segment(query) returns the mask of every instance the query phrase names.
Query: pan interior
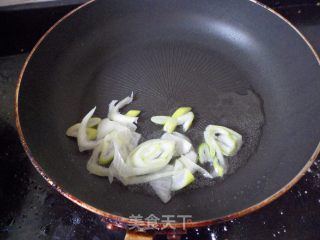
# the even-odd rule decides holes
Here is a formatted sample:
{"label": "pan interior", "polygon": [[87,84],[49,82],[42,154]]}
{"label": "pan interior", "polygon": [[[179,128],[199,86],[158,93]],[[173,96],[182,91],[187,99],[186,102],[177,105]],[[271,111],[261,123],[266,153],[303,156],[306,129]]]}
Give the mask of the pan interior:
{"label": "pan interior", "polygon": [[[48,35],[33,55],[24,74],[19,95],[19,115],[24,136],[33,156],[51,179],[62,188],[82,201],[106,212],[126,217],[139,214],[146,217],[152,213],[159,217],[166,214],[191,215],[193,221],[217,218],[242,210],[267,198],[285,185],[299,172],[311,155],[319,140],[320,130],[313,127],[320,119],[320,101],[316,100],[320,89],[318,65],[313,55],[302,39],[282,21],[260,7],[250,2],[226,0],[222,3],[202,1],[162,1],[153,5],[147,1],[98,1],[87,6],[65,20]],[[138,130],[147,139],[161,136],[161,129],[150,122],[150,116],[171,114],[178,106],[192,106],[196,115],[195,125],[187,134],[196,145],[202,141],[202,134],[205,126],[212,123],[228,126],[244,135],[245,143],[238,157],[230,160],[232,174],[222,181],[214,185],[202,182],[203,187],[180,192],[167,204],[162,204],[160,200],[136,189],[131,191],[117,183],[110,185],[106,179],[88,175],[85,165],[90,153],[78,153],[76,142],[65,136],[65,130],[72,124],[79,121],[92,107],[97,106],[97,116],[106,116],[109,101],[129,95],[133,90],[136,100],[126,109],[139,109],[143,111]],[[266,21],[273,26],[268,32],[263,27]]]}

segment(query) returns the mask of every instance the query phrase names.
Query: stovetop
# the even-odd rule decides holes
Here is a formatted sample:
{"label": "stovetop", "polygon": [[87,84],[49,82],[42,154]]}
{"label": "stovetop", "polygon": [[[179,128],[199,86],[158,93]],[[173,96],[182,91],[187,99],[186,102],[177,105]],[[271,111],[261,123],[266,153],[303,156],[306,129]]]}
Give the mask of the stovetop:
{"label": "stovetop", "polygon": [[[51,239],[55,240],[64,239],[88,239],[99,240],[124,238],[124,231],[108,230],[100,217],[83,209],[66,199],[50,187],[35,170],[27,158],[19,141],[14,123],[13,104],[16,80],[23,63],[35,41],[50,25],[75,6],[51,7],[40,7],[24,11],[20,8],[15,10],[0,11],[0,30],[7,34],[0,34],[0,89],[0,239]],[[294,187],[281,197],[267,206],[247,216],[217,225],[188,230],[188,235],[181,239],[214,239],[218,240],[249,239],[299,239],[320,239],[320,160],[318,159],[307,173]],[[265,0],[264,2],[282,14],[298,27],[320,54],[320,1],[302,0],[289,0],[285,1]],[[22,33],[18,27],[29,26],[40,20],[40,26],[30,27]]]}

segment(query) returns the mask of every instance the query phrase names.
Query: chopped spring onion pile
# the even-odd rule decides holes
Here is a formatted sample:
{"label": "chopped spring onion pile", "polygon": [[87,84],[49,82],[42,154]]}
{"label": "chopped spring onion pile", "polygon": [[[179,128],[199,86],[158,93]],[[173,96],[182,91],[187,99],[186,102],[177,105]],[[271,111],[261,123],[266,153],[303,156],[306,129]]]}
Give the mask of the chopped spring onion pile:
{"label": "chopped spring onion pile", "polygon": [[[242,144],[242,136],[236,132],[223,126],[209,125],[204,132],[204,143],[200,144],[197,153],[188,137],[176,131],[177,126],[182,126],[183,132],[187,132],[190,128],[194,119],[194,114],[189,107],[180,107],[170,116],[155,116],[151,118],[152,123],[163,125],[164,134],[157,139],[148,140],[139,144],[141,136],[136,130],[141,110],[129,110],[125,115],[119,111],[133,101],[133,94],[119,101],[115,100],[110,102],[107,118],[102,119],[94,116],[95,108],[85,115],[81,122],[74,125],[67,129],[66,135],[77,139],[78,147],[80,152],[92,150],[92,154],[87,163],[87,170],[92,174],[103,177],[108,177],[110,184],[115,178],[125,185],[148,183],[160,199],[166,204],[171,198],[173,192],[183,189],[196,180],[194,174],[197,172],[204,177],[210,179],[223,176],[227,171],[227,162],[225,157],[235,156]],[[198,165],[198,158],[201,165],[209,165],[211,169]]]}

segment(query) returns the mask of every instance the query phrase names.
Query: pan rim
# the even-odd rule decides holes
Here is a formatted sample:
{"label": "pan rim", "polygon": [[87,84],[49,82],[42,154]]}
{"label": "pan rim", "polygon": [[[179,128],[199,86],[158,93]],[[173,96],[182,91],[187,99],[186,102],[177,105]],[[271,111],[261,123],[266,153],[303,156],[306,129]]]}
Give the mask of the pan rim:
{"label": "pan rim", "polygon": [[[52,180],[42,168],[37,160],[33,156],[24,136],[20,122],[19,111],[19,95],[20,87],[24,73],[29,62],[32,57],[43,41],[50,33],[54,29],[63,21],[81,9],[96,1],[94,0],[90,0],[71,11],[61,18],[45,32],[32,49],[24,63],[17,81],[14,104],[15,120],[16,126],[20,140],[26,153],[32,164],[44,179],[63,196],[85,209],[101,216],[118,222],[121,224],[131,224],[138,225],[142,227],[148,227],[149,223],[145,221],[138,221],[106,212],[106,211],[97,208],[79,199],[66,191]],[[217,218],[210,219],[192,222],[178,223],[171,223],[172,227],[177,228],[186,228],[201,227],[215,224],[241,217],[253,212],[269,204],[280,197],[296,184],[305,174],[320,153],[320,141],[312,155],[303,167],[294,178],[276,192],[260,202],[257,203],[239,211]],[[274,10],[255,0],[248,0],[251,2],[261,7],[275,15],[287,24],[298,34],[307,45],[313,54],[320,67],[320,57],[307,39],[291,22]],[[163,222],[157,222],[159,223],[153,224],[155,229],[160,229],[167,223]]]}

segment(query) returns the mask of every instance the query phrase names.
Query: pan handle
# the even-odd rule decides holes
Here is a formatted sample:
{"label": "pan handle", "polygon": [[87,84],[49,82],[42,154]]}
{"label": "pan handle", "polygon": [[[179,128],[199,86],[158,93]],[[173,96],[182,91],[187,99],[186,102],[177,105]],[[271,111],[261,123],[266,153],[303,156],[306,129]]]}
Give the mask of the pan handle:
{"label": "pan handle", "polygon": [[152,240],[153,238],[153,234],[149,233],[137,232],[131,231],[127,231],[126,233],[125,240]]}

